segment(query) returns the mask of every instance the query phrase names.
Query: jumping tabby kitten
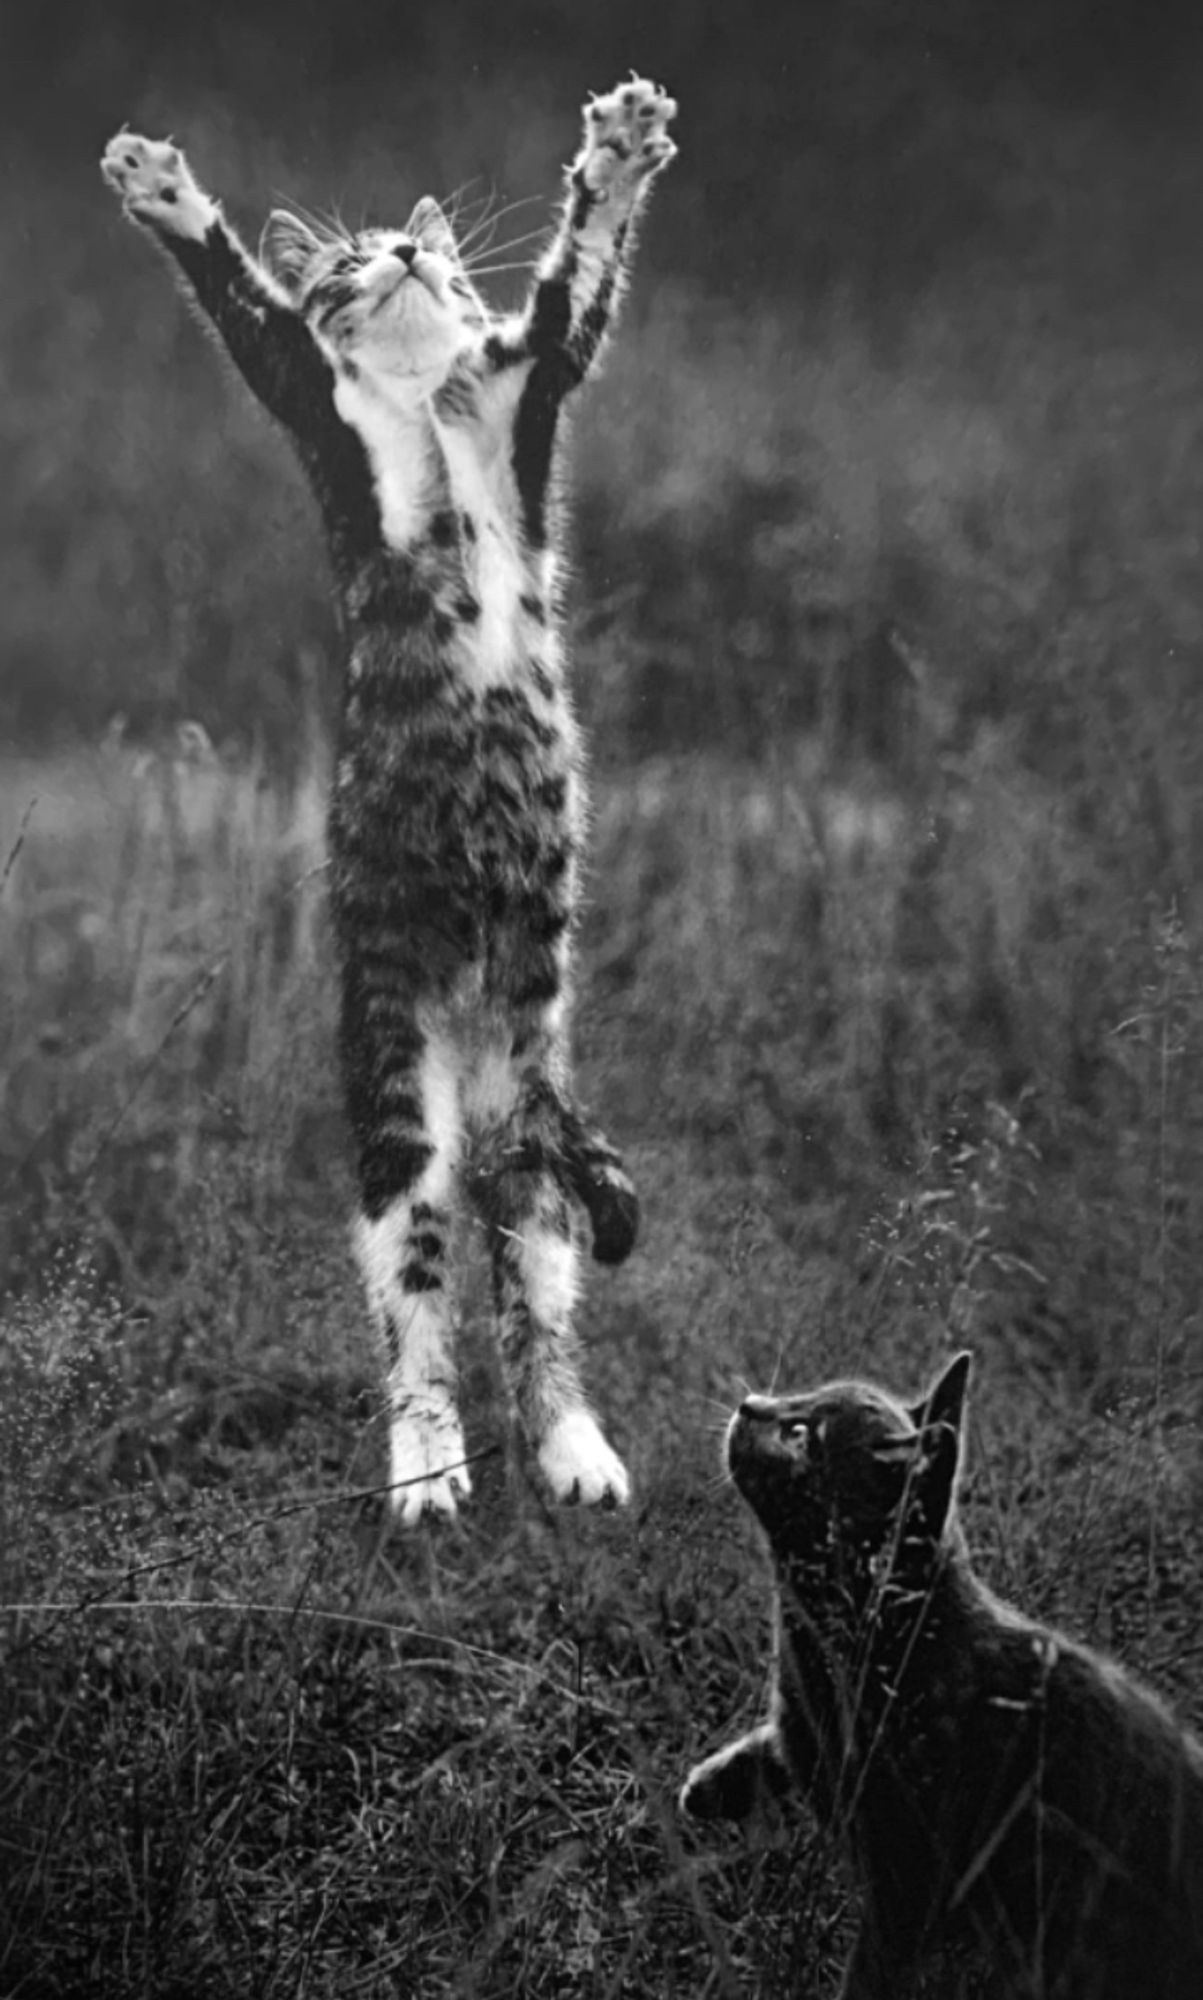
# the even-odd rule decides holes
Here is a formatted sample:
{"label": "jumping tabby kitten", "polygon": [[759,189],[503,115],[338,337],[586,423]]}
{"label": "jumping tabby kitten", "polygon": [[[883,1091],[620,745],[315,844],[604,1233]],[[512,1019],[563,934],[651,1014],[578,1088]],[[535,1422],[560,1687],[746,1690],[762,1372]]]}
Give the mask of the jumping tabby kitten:
{"label": "jumping tabby kitten", "polygon": [[666,129],[677,108],[659,88],[637,78],[586,107],[583,146],[569,171],[562,217],[522,313],[498,319],[481,299],[439,204],[422,199],[404,228],[324,235],[290,213],[274,212],[263,237],[268,269],[249,255],[172,144],[119,133],[101,162],[126,211],[170,253],[253,391],[291,435],[321,508],[348,645],[341,737],[329,817],[330,887],[342,975],[341,1058],[362,1194],[354,1242],[371,1313],[386,1350],[394,1502],[407,1523],[429,1508],[451,1514],[470,1487],[456,1402],[448,1244],[454,1204],[465,1189],[490,1239],[503,1361],[522,1427],[556,1498],[625,1501],[628,1476],[587,1407],[571,1329],[579,1281],[568,1199],[588,1209],[597,1259],[616,1264],[634,1244],[638,1204],[616,1152],[577,1113],[569,1093],[568,1002],[584,816],[580,747],[564,681],[550,487],[560,404],[593,367],[623,283],[636,219],[653,178],[676,153]]}
{"label": "jumping tabby kitten", "polygon": [[841,1988],[843,2000],[898,2000],[915,1993],[1017,2000],[1198,2000],[1203,1994],[1203,1745],[1179,1727],[1161,1703],[1111,1661],[1001,1604],[973,1573],[954,1509],[970,1357],[959,1355],[922,1401],[909,1408],[870,1384],[841,1381],[796,1398],[747,1397],[728,1427],[727,1460],[733,1480],[767,1532],[777,1590],[775,1687],[769,1720],[695,1768],[682,1791],[683,1810],[701,1819],[746,1816],[759,1796],[798,1787],[846,1851],[863,1889],[862,1925]]}

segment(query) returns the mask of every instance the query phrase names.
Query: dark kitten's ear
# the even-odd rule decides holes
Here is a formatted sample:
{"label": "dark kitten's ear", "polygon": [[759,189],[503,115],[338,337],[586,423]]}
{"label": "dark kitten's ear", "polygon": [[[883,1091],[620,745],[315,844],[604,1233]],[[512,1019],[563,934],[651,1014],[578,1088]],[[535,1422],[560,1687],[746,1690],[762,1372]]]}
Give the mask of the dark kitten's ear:
{"label": "dark kitten's ear", "polygon": [[416,206],[406,226],[407,233],[425,249],[440,254],[458,265],[460,261],[459,251],[450,223],[438,202],[430,197],[424,197]]}
{"label": "dark kitten's ear", "polygon": [[935,1540],[943,1533],[951,1511],[961,1456],[966,1392],[972,1357],[965,1351],[957,1356],[929,1390],[927,1398],[910,1412],[920,1431],[921,1453],[914,1480],[914,1494],[927,1531]]}
{"label": "dark kitten's ear", "polygon": [[323,247],[321,238],[301,218],[286,210],[272,210],[260,237],[259,253],[261,260],[278,280],[290,291],[298,290],[313,259]]}
{"label": "dark kitten's ear", "polygon": [[962,1427],[965,1398],[972,1364],[972,1355],[967,1350],[957,1354],[920,1401],[908,1407],[908,1413],[918,1429],[936,1423],[948,1424],[959,1433]]}

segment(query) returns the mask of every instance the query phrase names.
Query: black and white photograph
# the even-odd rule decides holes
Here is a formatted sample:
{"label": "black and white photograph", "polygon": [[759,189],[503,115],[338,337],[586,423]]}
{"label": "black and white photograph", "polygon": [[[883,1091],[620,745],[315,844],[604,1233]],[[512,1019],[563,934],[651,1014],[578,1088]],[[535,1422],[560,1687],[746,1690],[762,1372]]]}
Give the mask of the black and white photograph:
{"label": "black and white photograph", "polygon": [[511,0],[242,0],[238,7],[43,0],[0,26],[0,2000],[1201,2000],[1203,1969],[1203,19],[1179,0],[743,0]]}

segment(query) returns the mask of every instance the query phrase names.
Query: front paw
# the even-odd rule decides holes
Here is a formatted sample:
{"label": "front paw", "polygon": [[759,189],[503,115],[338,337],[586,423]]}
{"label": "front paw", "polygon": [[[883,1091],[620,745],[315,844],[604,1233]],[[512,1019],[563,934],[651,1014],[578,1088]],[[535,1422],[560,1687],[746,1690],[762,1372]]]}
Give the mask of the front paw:
{"label": "front paw", "polygon": [[775,1728],[765,1723],[700,1763],[690,1772],[679,1794],[679,1808],[686,1816],[702,1822],[723,1819],[742,1821],[780,1797],[788,1788],[788,1778]]}
{"label": "front paw", "polygon": [[121,197],[125,214],[165,235],[202,240],[218,214],[216,206],[197,186],[180,150],[169,141],[155,142],[124,130],[109,142],[100,162],[104,179]]}
{"label": "front paw", "polygon": [[708,1758],[689,1773],[679,1793],[678,1806],[683,1815],[701,1822],[709,1822],[719,1819],[740,1819],[746,1817],[755,1779],[749,1781],[737,1748],[734,1754],[729,1748]]}
{"label": "front paw", "polygon": [[678,112],[676,102],[659,86],[633,75],[631,80],[586,106],[584,144],[576,166],[585,186],[600,200],[633,196],[642,184],[669,163],[678,150],[665,129]]}

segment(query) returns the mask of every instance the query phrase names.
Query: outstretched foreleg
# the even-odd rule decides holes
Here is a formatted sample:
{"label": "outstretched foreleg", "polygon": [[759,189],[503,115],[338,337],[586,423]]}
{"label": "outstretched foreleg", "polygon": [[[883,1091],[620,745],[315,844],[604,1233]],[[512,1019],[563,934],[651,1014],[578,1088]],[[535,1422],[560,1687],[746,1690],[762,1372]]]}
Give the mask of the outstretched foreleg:
{"label": "outstretched foreleg", "polygon": [[251,256],[224,218],[220,206],[196,182],[181,151],[170,141],[153,141],[124,130],[109,142],[101,161],[103,177],[120,196],[125,214],[148,230],[176,264],[252,390],[272,414],[303,439],[331,404],[333,372],[283,288]]}
{"label": "outstretched foreleg", "polygon": [[585,106],[583,145],[567,173],[567,192],[558,230],[540,265],[527,306],[519,321],[495,335],[490,350],[497,365],[531,359],[549,372],[549,387],[561,394],[584,379],[599,352],[620,295],[633,240],[632,225],[654,178],[674,157],[677,149],[666,132],[677,105],[661,88],[633,75],[631,81]]}

